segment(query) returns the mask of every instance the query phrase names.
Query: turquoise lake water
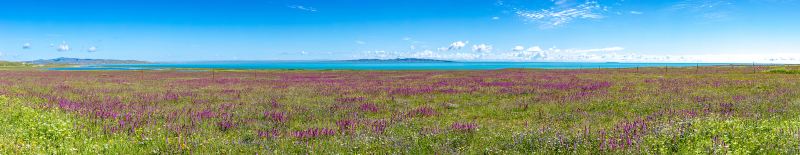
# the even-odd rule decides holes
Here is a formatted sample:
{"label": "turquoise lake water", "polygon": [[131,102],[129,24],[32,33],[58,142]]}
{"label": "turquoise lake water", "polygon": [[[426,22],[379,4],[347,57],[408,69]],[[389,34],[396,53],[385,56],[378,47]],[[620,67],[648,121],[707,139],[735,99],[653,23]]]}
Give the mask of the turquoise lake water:
{"label": "turquoise lake water", "polygon": [[78,67],[50,68],[50,70],[150,70],[173,69],[246,69],[269,70],[279,69],[284,70],[294,69],[301,70],[490,70],[516,68],[557,69],[581,69],[604,68],[624,68],[647,67],[685,67],[698,66],[729,65],[729,63],[598,63],[554,62],[429,62],[400,63],[388,62],[316,62],[300,61],[296,62],[288,61],[282,61],[280,62],[205,62],[183,63],[130,64],[120,65],[91,65]]}

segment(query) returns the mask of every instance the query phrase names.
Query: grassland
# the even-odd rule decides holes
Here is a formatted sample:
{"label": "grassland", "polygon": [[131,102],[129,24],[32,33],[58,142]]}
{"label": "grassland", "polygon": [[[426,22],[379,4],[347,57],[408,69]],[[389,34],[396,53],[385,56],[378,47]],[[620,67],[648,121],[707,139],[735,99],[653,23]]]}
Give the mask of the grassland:
{"label": "grassland", "polygon": [[47,71],[31,69],[0,70],[0,102],[5,107],[0,112],[0,154],[337,154],[606,154],[800,154],[800,78],[793,67],[723,67],[566,70],[426,71],[215,71],[211,72],[153,71]]}
{"label": "grassland", "polygon": [[73,67],[77,65],[54,64],[44,65],[31,64],[29,63],[18,62],[0,61],[0,71],[4,71],[11,70],[15,71],[24,70],[39,70],[48,68],[59,67]]}

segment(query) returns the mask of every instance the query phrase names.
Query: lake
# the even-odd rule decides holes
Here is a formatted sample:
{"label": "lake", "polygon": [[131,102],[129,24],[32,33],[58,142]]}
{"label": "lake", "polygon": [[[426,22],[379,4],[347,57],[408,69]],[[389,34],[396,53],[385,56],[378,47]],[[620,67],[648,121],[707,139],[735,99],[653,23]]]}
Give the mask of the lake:
{"label": "lake", "polygon": [[491,70],[515,68],[556,69],[581,69],[604,68],[624,68],[647,67],[682,67],[728,65],[731,63],[598,63],[576,62],[416,62],[410,63],[406,62],[402,63],[388,62],[351,62],[329,61],[254,61],[252,62],[200,62],[178,63],[135,64],[97,65],[89,65],[77,67],[49,68],[51,70],[146,70],[179,69],[232,69],[255,70],[273,70],[277,69],[282,70]]}

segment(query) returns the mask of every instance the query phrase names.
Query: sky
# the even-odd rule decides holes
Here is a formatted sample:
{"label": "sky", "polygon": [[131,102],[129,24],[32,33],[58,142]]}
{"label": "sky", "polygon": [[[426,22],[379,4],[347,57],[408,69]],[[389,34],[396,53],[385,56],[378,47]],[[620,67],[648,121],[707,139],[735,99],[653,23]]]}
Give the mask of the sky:
{"label": "sky", "polygon": [[421,58],[467,61],[585,62],[729,62],[800,63],[800,0],[459,0],[220,0],[0,0],[0,60],[21,61],[62,57],[139,60],[162,62],[225,60],[321,60]]}

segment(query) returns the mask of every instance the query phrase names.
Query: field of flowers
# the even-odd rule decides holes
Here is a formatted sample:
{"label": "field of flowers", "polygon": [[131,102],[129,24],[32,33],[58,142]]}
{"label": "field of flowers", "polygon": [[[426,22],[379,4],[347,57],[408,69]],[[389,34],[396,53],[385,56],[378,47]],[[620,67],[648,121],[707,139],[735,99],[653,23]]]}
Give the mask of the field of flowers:
{"label": "field of flowers", "polygon": [[721,66],[714,67],[553,70],[429,71],[245,71],[230,70],[204,71],[49,71],[25,69],[0,71],[0,102],[4,107],[0,116],[0,154],[321,154],[336,153],[385,154],[490,154],[571,153],[575,154],[602,153],[687,154],[710,153],[739,154],[800,154],[800,74],[790,74],[764,67]]}

